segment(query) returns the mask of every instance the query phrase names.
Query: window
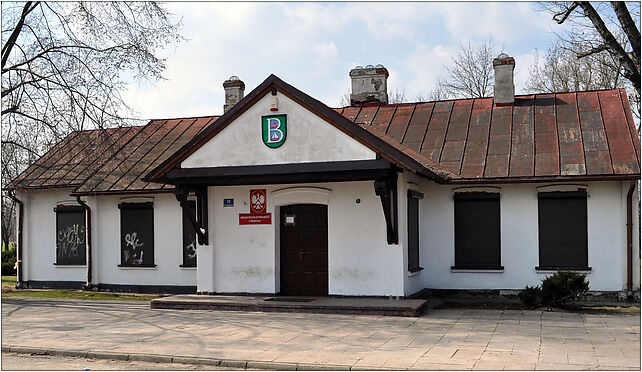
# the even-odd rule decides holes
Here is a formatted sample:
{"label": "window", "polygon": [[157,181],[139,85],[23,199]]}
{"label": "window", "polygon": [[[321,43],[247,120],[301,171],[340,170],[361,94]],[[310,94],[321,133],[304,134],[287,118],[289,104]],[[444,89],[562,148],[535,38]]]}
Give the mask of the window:
{"label": "window", "polygon": [[86,241],[85,218],[85,209],[79,206],[58,206],[53,210],[56,214],[56,265],[86,265]]}
{"label": "window", "polygon": [[417,272],[424,269],[420,267],[419,256],[419,199],[423,198],[423,194],[412,190],[408,190],[408,205],[407,212],[408,216],[407,220],[408,228],[408,271],[413,272]]}
{"label": "window", "polygon": [[126,267],[154,267],[154,235],[153,202],[146,202],[144,203],[122,203],[119,205],[121,217],[121,266]]}
{"label": "window", "polygon": [[454,197],[455,211],[455,265],[452,269],[503,269],[501,262],[500,198],[498,193],[476,192],[467,192],[465,193],[456,193]]}
{"label": "window", "polygon": [[183,263],[180,267],[196,267],[196,231],[193,226],[187,213],[189,212],[192,216],[196,216],[196,205],[195,201],[187,201],[186,205],[182,209],[183,246],[182,250],[183,256]]}
{"label": "window", "polygon": [[588,269],[587,226],[587,195],[585,191],[576,192],[542,192],[538,194],[539,253],[539,265],[536,269]]}

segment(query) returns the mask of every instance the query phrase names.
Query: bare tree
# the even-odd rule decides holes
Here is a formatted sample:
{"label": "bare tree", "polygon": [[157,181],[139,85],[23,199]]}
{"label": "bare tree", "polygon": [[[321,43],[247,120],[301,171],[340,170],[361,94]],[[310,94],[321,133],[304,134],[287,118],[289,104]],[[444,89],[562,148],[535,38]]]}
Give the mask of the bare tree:
{"label": "bare tree", "polygon": [[446,78],[442,78],[438,79],[437,86],[430,94],[432,99],[439,100],[449,98],[474,98],[487,97],[491,95],[493,91],[493,71],[492,60],[497,56],[498,52],[491,38],[490,38],[477,47],[471,45],[470,42],[466,45],[460,44],[459,50],[457,56],[451,58],[452,62],[451,66],[446,68],[447,74]]}
{"label": "bare tree", "polygon": [[397,104],[407,102],[405,90],[400,90],[397,88],[393,89],[395,90],[391,90],[391,92],[388,97],[390,99],[388,99],[390,104]]}
{"label": "bare tree", "polygon": [[121,93],[131,81],[144,80],[152,82],[162,78],[166,62],[161,56],[162,50],[182,40],[178,32],[182,23],[171,20],[171,15],[160,4],[153,2],[79,2],[67,3],[27,1],[27,2],[2,2],[1,98],[2,96],[2,187],[32,162],[71,131],[127,125],[135,122],[133,110],[122,100]]}
{"label": "bare tree", "polygon": [[529,77],[526,84],[526,89],[531,93],[547,93],[604,89],[625,88],[629,93],[629,99],[633,107],[633,112],[639,122],[640,114],[640,99],[630,81],[622,77],[619,61],[610,54],[605,52],[592,54],[578,59],[575,51],[578,47],[566,41],[559,40],[547,49],[546,53],[542,56],[536,51],[534,62],[529,71]]}
{"label": "bare tree", "polygon": [[599,3],[593,4],[589,2],[549,2],[540,4],[543,8],[551,13],[557,24],[570,23],[570,30],[562,38],[578,49],[574,50],[578,59],[604,52],[608,53],[618,65],[618,71],[622,76],[630,81],[637,94],[640,95],[640,47],[639,3],[633,3],[629,6],[623,2]]}

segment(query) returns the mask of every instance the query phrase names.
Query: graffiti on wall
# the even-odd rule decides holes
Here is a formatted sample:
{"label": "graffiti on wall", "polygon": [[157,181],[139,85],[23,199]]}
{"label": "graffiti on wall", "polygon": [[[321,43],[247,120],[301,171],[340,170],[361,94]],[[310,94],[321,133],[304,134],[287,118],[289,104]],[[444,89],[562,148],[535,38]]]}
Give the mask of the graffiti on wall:
{"label": "graffiti on wall", "polygon": [[192,240],[192,242],[184,248],[185,250],[186,257],[190,260],[192,260],[196,258],[196,245],[194,240]]}
{"label": "graffiti on wall", "polygon": [[78,224],[72,224],[62,228],[57,231],[57,242],[56,246],[57,250],[57,257],[59,260],[70,259],[77,259],[83,252],[80,251],[84,249],[85,235],[85,227]]}
{"label": "graffiti on wall", "polygon": [[141,265],[143,262],[143,257],[144,253],[141,247],[144,245],[137,236],[138,234],[137,232],[133,232],[125,235],[125,240],[126,246],[123,252],[124,258],[123,264],[128,265]]}

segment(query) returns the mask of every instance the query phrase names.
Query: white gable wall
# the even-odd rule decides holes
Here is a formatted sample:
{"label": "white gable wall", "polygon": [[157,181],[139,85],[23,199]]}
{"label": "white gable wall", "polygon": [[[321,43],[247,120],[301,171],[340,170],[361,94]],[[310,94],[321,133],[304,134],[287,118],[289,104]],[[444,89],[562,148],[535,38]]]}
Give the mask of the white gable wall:
{"label": "white gable wall", "polygon": [[261,99],[181,163],[181,168],[228,166],[258,165],[292,163],[336,161],[361,160],[376,159],[376,154],[368,148],[281,93],[277,93],[280,113],[287,113],[287,130],[285,143],[278,148],[269,148],[262,142],[262,116],[276,114],[269,111],[269,102],[272,97],[269,93]]}

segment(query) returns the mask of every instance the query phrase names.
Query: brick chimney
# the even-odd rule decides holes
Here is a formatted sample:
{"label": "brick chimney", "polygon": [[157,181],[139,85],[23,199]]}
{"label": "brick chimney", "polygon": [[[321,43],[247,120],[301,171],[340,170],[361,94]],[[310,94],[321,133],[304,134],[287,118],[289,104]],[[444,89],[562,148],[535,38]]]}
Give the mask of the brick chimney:
{"label": "brick chimney", "polygon": [[237,103],[244,97],[244,93],[245,85],[237,76],[231,76],[228,80],[224,81],[223,85],[225,92],[225,96],[224,113]]}
{"label": "brick chimney", "polygon": [[494,91],[494,104],[506,105],[513,104],[515,96],[514,79],[514,74],[515,62],[514,58],[509,56],[502,52],[497,58],[493,59],[493,64],[495,80]]}
{"label": "brick chimney", "polygon": [[349,74],[351,78],[352,90],[350,97],[351,105],[362,103],[377,102],[388,103],[387,84],[387,79],[389,75],[388,70],[381,64],[375,66],[369,65],[365,67],[358,66],[351,70]]}

